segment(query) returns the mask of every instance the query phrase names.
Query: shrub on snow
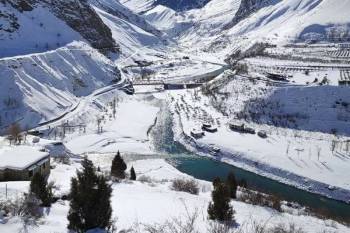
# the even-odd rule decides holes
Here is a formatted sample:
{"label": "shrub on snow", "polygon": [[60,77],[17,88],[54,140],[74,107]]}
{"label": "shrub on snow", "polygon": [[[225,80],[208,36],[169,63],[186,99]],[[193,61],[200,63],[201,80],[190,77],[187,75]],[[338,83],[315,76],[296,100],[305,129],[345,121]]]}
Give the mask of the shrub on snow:
{"label": "shrub on snow", "polygon": [[172,182],[171,188],[176,191],[186,192],[188,193],[197,195],[199,193],[199,189],[198,184],[195,180],[176,179]]}

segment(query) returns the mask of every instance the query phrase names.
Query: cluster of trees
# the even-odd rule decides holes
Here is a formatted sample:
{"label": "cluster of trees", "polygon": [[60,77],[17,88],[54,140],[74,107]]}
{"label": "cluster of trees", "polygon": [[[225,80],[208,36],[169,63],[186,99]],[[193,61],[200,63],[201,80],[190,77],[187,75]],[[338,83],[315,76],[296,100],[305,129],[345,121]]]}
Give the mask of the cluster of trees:
{"label": "cluster of trees", "polygon": [[[70,209],[67,217],[69,222],[68,229],[78,232],[85,232],[90,229],[98,228],[107,230],[108,232],[113,231],[114,227],[112,219],[112,208],[110,202],[112,191],[111,185],[107,177],[102,174],[93,164],[89,159],[85,158],[82,162],[82,169],[77,172],[77,176],[71,179],[71,190],[68,198],[70,201]],[[30,207],[33,216],[40,211],[38,211],[39,207],[50,207],[54,199],[52,190],[53,184],[48,184],[47,179],[39,173],[35,173],[31,181],[27,204],[34,206],[37,208]],[[127,166],[123,159],[118,151],[112,162],[111,171],[111,177],[118,179],[125,179]],[[130,180],[136,180],[136,174],[133,167],[130,168]]]}
{"label": "cluster of trees", "polygon": [[208,213],[209,219],[213,220],[217,220],[221,222],[228,223],[234,223],[234,211],[230,203],[231,199],[235,199],[237,191],[237,182],[234,173],[230,172],[227,177],[226,181],[223,181],[219,178],[214,179],[213,184],[214,188],[212,192],[212,202],[209,203],[208,209]]}
{"label": "cluster of trees", "polygon": [[[111,184],[107,177],[102,174],[93,164],[89,159],[85,158],[82,162],[82,169],[77,172],[77,176],[71,179],[71,190],[69,195],[70,207],[67,218],[69,222],[68,229],[81,233],[94,228],[104,229],[109,232],[115,230],[114,225],[111,219],[112,215],[112,209],[110,200],[112,192]],[[214,188],[212,192],[212,200],[209,204],[208,209],[208,213],[209,219],[231,224],[234,223],[234,211],[230,203],[231,199],[236,198],[237,188],[237,182],[234,174],[232,172],[228,174],[227,178],[224,182],[219,178],[214,179],[213,184]],[[52,184],[48,184],[47,179],[39,173],[36,173],[31,180],[30,189],[30,194],[35,196],[36,200],[40,201],[41,206],[50,207],[53,200]],[[123,159],[118,151],[112,162],[111,169],[111,177],[118,179],[125,179],[127,166]],[[131,167],[130,172],[130,180],[136,180],[135,168]]]}
{"label": "cluster of trees", "polygon": [[[113,178],[120,179],[125,179],[126,177],[125,170],[126,172],[127,166],[125,162],[121,156],[119,150],[112,161],[111,171],[111,175]],[[131,167],[130,172],[130,180],[136,180],[136,175],[135,171],[133,167]]]}

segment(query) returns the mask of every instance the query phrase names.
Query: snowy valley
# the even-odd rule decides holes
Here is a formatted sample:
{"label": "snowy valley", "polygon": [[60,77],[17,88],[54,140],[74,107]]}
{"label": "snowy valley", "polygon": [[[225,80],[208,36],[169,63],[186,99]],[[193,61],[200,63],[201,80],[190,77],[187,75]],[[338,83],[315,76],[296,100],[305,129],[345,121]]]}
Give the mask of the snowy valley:
{"label": "snowy valley", "polygon": [[[201,233],[240,232],[244,233],[285,232],[294,233],[350,232],[350,1],[324,0],[116,0],[0,0],[0,232],[80,232]],[[44,176],[50,201],[47,205],[34,191],[33,180],[39,174]],[[90,188],[91,203],[79,202],[77,198],[89,198],[89,191],[78,191],[85,188],[83,174],[90,175],[97,185]],[[81,203],[81,211],[95,204],[86,214],[92,223],[86,222],[80,228],[74,211]],[[230,217],[213,214],[209,207],[217,202],[222,204],[216,211],[233,208]],[[118,176],[113,169],[116,160],[124,167]],[[102,225],[102,212],[110,219]],[[91,161],[93,176],[88,172]]]}

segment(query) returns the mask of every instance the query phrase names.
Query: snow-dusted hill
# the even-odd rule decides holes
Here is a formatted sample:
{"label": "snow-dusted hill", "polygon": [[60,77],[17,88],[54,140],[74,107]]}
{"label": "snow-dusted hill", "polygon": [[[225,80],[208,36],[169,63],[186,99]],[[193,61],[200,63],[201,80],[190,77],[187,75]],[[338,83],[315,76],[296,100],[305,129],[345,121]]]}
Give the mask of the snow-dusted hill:
{"label": "snow-dusted hill", "polygon": [[75,40],[82,40],[82,38],[88,42],[95,48],[106,54],[109,52],[118,52],[118,46],[113,39],[110,29],[105,25],[90,5],[86,1],[45,0],[17,1],[19,0],[5,0],[0,3],[0,38],[1,42],[0,47],[1,49],[0,56],[11,56],[46,51],[60,47]]}
{"label": "snow-dusted hill", "polygon": [[120,0],[118,1],[129,9],[138,14],[142,14],[144,12],[153,8],[154,6],[154,1],[156,0]]}
{"label": "snow-dusted hill", "polygon": [[[237,14],[230,23],[226,24],[220,34],[211,37],[212,41],[211,44],[215,44],[222,43],[221,47],[227,46],[231,49],[230,43],[234,42],[239,44],[244,45],[253,41],[263,41],[278,45],[296,42],[325,41],[331,42],[340,41],[349,41],[349,32],[350,18],[348,14],[350,7],[350,1],[347,0],[339,2],[330,0],[285,0],[283,1],[270,1],[264,5],[259,9],[251,9],[252,12],[244,14],[241,7],[237,10]],[[241,16],[243,13],[244,17]]]}
{"label": "snow-dusted hill", "polygon": [[167,32],[171,38],[175,38],[181,45],[203,49],[211,49],[211,53],[224,49],[226,54],[236,46],[239,45],[244,46],[255,40],[265,41],[275,44],[283,44],[304,41],[349,41],[350,18],[348,14],[350,7],[350,1],[316,0],[263,0],[259,1],[241,0],[211,0],[201,8],[185,11],[179,13],[166,6],[172,3],[168,0],[168,4],[158,5],[151,7],[152,3],[148,2],[147,6],[140,4],[138,0],[124,0],[121,2],[134,11],[143,14],[146,20],[159,29]]}
{"label": "snow-dusted hill", "polygon": [[64,47],[49,52],[16,57],[6,58],[0,59],[0,120],[1,118],[0,126],[2,133],[12,122],[17,122],[24,128],[30,128],[37,125],[38,123],[53,119],[71,110],[79,104],[79,97],[90,95],[95,90],[110,84],[120,79],[119,71],[111,61],[85,43],[79,42],[75,42]]}
{"label": "snow-dusted hill", "polygon": [[30,11],[25,11],[21,12],[15,8],[8,4],[4,4],[0,3],[0,57],[4,57],[16,55],[21,55],[36,52],[42,52],[62,46],[75,40],[84,40],[81,35],[73,30],[66,24],[55,16],[46,8],[38,7]]}
{"label": "snow-dusted hill", "polygon": [[111,30],[113,39],[120,45],[122,57],[124,58],[128,57],[132,55],[136,58],[142,59],[139,54],[136,57],[135,53],[145,54],[149,49],[154,49],[164,44],[164,41],[162,39],[163,33],[151,25],[141,17],[138,16],[122,5],[118,1],[97,0],[92,1],[95,10],[100,17],[103,21]]}
{"label": "snow-dusted hill", "polygon": [[132,24],[140,28],[145,31],[160,37],[161,35],[162,37],[162,32],[158,30],[147,22],[144,18],[134,13],[129,9],[116,0],[90,0],[91,4],[98,8],[107,12],[123,20],[127,21]]}
{"label": "snow-dusted hill", "polygon": [[[109,60],[100,53],[106,54],[110,51],[115,51],[121,49],[121,56],[112,56],[117,62],[122,62],[130,56],[143,58],[143,54],[164,43],[161,39],[162,33],[143,19],[126,8],[117,1],[98,0],[90,1],[91,5],[84,2],[75,1],[68,6],[68,2],[59,0],[51,1],[30,1],[26,6],[19,5],[19,1],[0,1],[0,77],[0,104],[1,114],[0,126],[2,133],[12,122],[19,122],[23,128],[31,128],[42,122],[58,117],[77,106],[81,98],[90,94],[97,89],[109,85],[120,78],[119,70],[114,62]],[[99,53],[90,47],[99,48]],[[141,53],[136,56],[135,52]],[[60,7],[64,8],[63,12]]]}
{"label": "snow-dusted hill", "polygon": [[[286,0],[284,1],[274,1],[274,4],[267,5],[240,22],[229,30],[228,34],[233,35],[240,35],[245,34],[264,37],[282,42],[286,41],[305,40],[311,39],[318,40],[331,40],[338,39],[332,37],[338,37],[348,39],[349,26],[350,22],[350,17],[348,13],[350,8],[350,0],[341,1],[323,0],[324,1],[314,0]],[[334,29],[334,35],[330,35]]]}

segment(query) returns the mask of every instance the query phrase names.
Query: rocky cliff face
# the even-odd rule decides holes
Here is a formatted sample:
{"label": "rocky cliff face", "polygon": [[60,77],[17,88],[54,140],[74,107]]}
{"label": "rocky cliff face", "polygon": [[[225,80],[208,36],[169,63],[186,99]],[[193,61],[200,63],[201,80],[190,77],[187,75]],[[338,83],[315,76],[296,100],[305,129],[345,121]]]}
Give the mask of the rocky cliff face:
{"label": "rocky cliff face", "polygon": [[109,52],[119,52],[119,46],[117,45],[112,37],[112,32],[103,22],[94,10],[89,4],[86,0],[40,0],[45,2],[47,6],[51,8],[54,14],[59,18],[64,21],[72,28],[83,36],[94,48],[98,49],[105,54]]}
{"label": "rocky cliff face", "polygon": [[0,3],[4,4],[8,4],[17,9],[21,12],[25,11],[29,11],[33,10],[32,4],[35,2],[32,0],[0,0]]}
{"label": "rocky cliff face", "polygon": [[228,24],[224,27],[224,29],[228,29],[234,26],[239,22],[245,18],[250,16],[253,13],[266,6],[273,4],[275,4],[282,0],[241,0],[241,3],[239,8],[233,20]]}
{"label": "rocky cliff face", "polygon": [[95,48],[106,54],[109,52],[119,52],[119,47],[112,38],[112,34],[110,30],[103,22],[98,15],[86,0],[0,0],[0,4],[4,7],[0,9],[0,33],[13,33],[21,27],[15,14],[6,11],[6,7],[9,6],[16,9],[20,12],[31,11],[37,7],[43,7],[47,8],[58,18],[65,22],[70,27],[77,32]]}
{"label": "rocky cliff face", "polygon": [[123,5],[116,1],[109,1],[109,2],[98,0],[89,0],[90,3],[95,6],[102,9],[110,14],[115,16],[121,19],[123,19],[141,28],[147,32],[148,32],[159,37],[160,37],[164,34],[148,23],[145,19],[134,13],[132,11],[125,7]]}

